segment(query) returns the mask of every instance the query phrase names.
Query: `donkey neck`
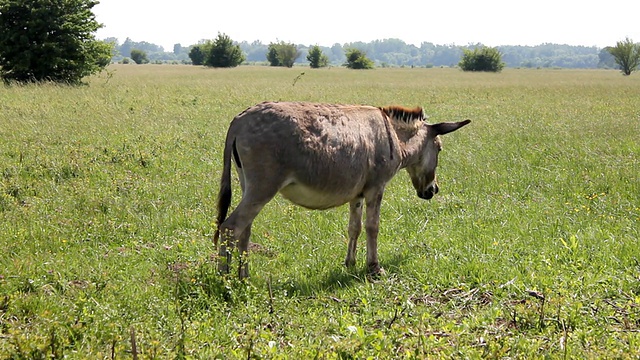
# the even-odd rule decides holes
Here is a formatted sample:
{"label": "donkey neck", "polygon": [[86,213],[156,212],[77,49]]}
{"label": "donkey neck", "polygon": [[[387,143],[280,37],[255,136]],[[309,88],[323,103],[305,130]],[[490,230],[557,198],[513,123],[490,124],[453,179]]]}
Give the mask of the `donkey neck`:
{"label": "donkey neck", "polygon": [[414,131],[408,131],[405,129],[396,129],[396,133],[400,144],[401,152],[401,168],[405,168],[418,162],[421,156],[421,154],[429,138],[427,127],[424,126]]}

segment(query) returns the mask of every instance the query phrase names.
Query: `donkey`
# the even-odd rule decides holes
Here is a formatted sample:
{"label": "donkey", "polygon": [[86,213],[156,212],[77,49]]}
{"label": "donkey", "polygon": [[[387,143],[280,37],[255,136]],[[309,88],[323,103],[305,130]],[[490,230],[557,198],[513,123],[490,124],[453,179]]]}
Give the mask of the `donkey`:
{"label": "donkey", "polygon": [[[442,144],[439,136],[456,130],[468,124],[470,120],[432,124],[426,124],[423,110],[419,107],[412,109],[398,106],[382,107],[296,102],[264,102],[247,109],[235,117],[229,126],[224,147],[223,164],[217,207],[217,228],[214,235],[215,247],[220,237],[219,258],[219,271],[228,274],[232,253],[228,248],[237,247],[240,255],[239,278],[246,278],[249,274],[248,263],[242,258],[247,255],[252,223],[260,211],[278,192],[295,204],[311,209],[327,209],[350,203],[350,216],[348,230],[349,240],[345,265],[352,268],[356,262],[356,247],[361,228],[363,205],[366,205],[366,258],[369,274],[378,275],[383,271],[379,264],[377,252],[377,242],[381,201],[385,186],[400,169],[406,168],[419,198],[429,200],[438,192],[435,171]],[[231,176],[231,164],[233,160],[238,173],[242,194],[240,202],[227,219],[227,213],[232,199]]]}

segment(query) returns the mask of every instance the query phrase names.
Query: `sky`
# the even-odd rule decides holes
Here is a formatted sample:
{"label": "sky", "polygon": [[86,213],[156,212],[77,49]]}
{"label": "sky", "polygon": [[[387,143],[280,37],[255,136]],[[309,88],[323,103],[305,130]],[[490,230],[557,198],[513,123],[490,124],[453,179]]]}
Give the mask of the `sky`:
{"label": "sky", "polygon": [[638,20],[640,0],[621,0],[612,2],[575,0],[534,0],[525,2],[502,0],[441,0],[437,1],[421,0],[364,1],[346,0],[293,1],[247,0],[102,0],[93,10],[97,20],[105,26],[96,33],[98,38],[116,37],[121,44],[128,37],[137,42],[144,41],[163,46],[166,51],[172,51],[174,43],[189,46],[205,39],[215,39],[219,32],[227,35],[235,42],[260,40],[264,45],[279,40],[296,44],[329,46],[359,41],[365,42],[394,38],[419,46],[423,41],[441,45],[463,45],[481,43],[488,46],[511,45],[526,45],[533,46],[547,43],[604,47],[611,46],[627,37],[640,43],[640,28]]}

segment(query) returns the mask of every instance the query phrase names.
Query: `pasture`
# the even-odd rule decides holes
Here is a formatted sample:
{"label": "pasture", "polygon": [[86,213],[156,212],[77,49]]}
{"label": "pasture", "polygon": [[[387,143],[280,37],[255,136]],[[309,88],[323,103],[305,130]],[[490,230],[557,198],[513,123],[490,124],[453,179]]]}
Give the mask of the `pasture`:
{"label": "pasture", "polygon": [[[89,86],[71,87],[44,85],[0,87],[0,358],[144,358],[294,358],[638,358],[640,349],[640,75],[625,77],[616,71],[508,69],[499,74],[465,73],[455,69],[382,69],[370,70],[246,67],[222,70],[166,65],[118,66],[89,80]],[[440,193],[430,201],[419,200],[404,170],[387,187],[381,210],[379,257],[387,274],[373,283],[366,278],[364,234],[360,238],[356,269],[343,267],[347,244],[348,205],[328,211],[309,211],[292,205],[279,196],[267,205],[253,224],[251,276],[246,282],[218,275],[212,238],[224,138],[229,121],[247,107],[265,100],[310,101],[360,104],[423,106],[431,122],[473,120],[470,125],[445,137],[438,170]],[[239,198],[238,185],[234,184],[234,205]]]}

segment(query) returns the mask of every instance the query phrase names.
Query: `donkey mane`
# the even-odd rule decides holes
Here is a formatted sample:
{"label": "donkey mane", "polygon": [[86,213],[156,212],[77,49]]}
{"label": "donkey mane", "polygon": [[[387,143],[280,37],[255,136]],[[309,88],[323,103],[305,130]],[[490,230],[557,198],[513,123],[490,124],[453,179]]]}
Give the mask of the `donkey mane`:
{"label": "donkey mane", "polygon": [[381,111],[391,119],[396,127],[408,129],[416,129],[420,127],[423,122],[426,118],[422,107],[417,107],[412,109],[401,106],[389,106],[385,107],[381,107]]}

